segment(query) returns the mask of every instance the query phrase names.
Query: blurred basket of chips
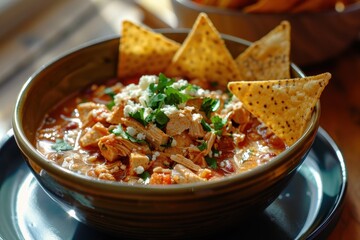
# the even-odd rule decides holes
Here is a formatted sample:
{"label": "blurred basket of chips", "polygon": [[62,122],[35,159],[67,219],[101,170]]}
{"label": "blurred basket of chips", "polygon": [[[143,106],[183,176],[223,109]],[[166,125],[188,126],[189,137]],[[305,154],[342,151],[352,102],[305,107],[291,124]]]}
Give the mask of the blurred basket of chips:
{"label": "blurred basket of chips", "polygon": [[178,27],[191,27],[199,12],[205,12],[212,20],[215,26],[221,33],[228,34],[240,37],[250,41],[255,41],[262,37],[282,21],[286,20],[290,22],[292,27],[291,34],[291,60],[297,64],[303,66],[322,62],[326,60],[337,56],[359,37],[360,29],[360,2],[355,0],[345,0],[341,2],[333,0],[311,0],[305,1],[291,0],[194,0],[172,0],[174,11],[178,19]]}

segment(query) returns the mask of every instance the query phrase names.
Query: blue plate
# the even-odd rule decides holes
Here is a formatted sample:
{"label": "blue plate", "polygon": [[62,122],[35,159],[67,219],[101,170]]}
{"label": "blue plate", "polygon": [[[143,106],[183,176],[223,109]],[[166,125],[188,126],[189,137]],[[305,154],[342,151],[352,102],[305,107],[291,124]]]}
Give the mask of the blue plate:
{"label": "blue plate", "polygon": [[[214,239],[268,239],[312,239],[326,237],[337,223],[341,211],[347,184],[347,178],[344,160],[337,146],[325,131],[320,128],[310,153],[288,186],[272,204],[261,214],[254,217],[233,232],[219,233]],[[28,239],[109,239],[107,235],[77,221],[73,218],[74,212],[65,212],[52,200],[48,196],[36,181],[22,157],[18,149],[11,130],[0,142],[0,238],[5,240]]]}

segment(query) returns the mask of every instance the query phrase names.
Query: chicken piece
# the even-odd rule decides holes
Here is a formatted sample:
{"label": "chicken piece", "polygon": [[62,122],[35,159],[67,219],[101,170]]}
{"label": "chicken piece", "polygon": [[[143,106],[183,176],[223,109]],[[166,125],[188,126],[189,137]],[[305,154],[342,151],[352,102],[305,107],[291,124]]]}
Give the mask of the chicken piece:
{"label": "chicken piece", "polygon": [[182,133],[181,135],[177,135],[173,136],[172,145],[172,146],[180,148],[188,147],[193,144],[193,139],[186,133]]}
{"label": "chicken piece", "polygon": [[118,137],[113,134],[110,134],[99,139],[98,144],[98,146],[100,150],[102,156],[110,162],[115,160],[120,156],[128,156],[135,149],[139,149],[140,145],[137,144],[125,139]]}
{"label": "chicken piece", "polygon": [[192,119],[191,112],[187,111],[179,111],[174,113],[169,116],[169,120],[166,126],[166,134],[170,135],[171,136],[179,135],[180,134],[186,130],[189,129],[192,123]]}
{"label": "chicken piece", "polygon": [[148,156],[144,155],[145,154],[139,153],[134,152],[130,154],[129,161],[129,175],[136,176],[134,175],[138,175],[142,173],[146,170],[148,169],[150,161]]}
{"label": "chicken piece", "polygon": [[169,140],[170,139],[168,135],[164,133],[161,129],[157,128],[155,124],[150,123],[145,128],[142,124],[131,118],[123,118],[122,117],[121,122],[127,126],[133,127],[137,132],[144,133],[145,135],[145,139],[152,144],[152,145],[155,149],[159,149],[163,146],[167,144]]}
{"label": "chicken piece", "polygon": [[93,125],[97,122],[105,122],[110,112],[106,107],[106,106],[102,104],[98,104],[91,102],[84,102],[86,103],[82,103],[78,104],[77,109],[79,113],[79,117],[84,126],[81,127],[85,128]]}
{"label": "chicken piece", "polygon": [[82,135],[79,141],[81,147],[96,147],[99,139],[104,136],[108,134],[109,134],[108,129],[104,127],[104,125],[99,122],[98,122],[89,129],[87,131],[83,136]]}
{"label": "chicken piece", "polygon": [[207,148],[202,152],[203,154],[203,156],[205,156],[209,154],[215,142],[216,138],[216,134],[212,132],[209,132],[205,135],[204,140],[208,141],[207,142]]}
{"label": "chicken piece", "polygon": [[191,137],[200,138],[204,137],[206,133],[203,128],[201,124],[201,122],[202,118],[200,114],[193,114],[192,119],[193,120],[191,124],[190,125],[189,130],[189,134]]}
{"label": "chicken piece", "polygon": [[179,184],[187,183],[191,183],[198,182],[206,181],[207,180],[200,177],[194,173],[192,171],[181,164],[176,164],[172,172],[172,177],[175,182]]}
{"label": "chicken piece", "polygon": [[112,124],[117,124],[121,123],[121,118],[125,117],[124,116],[123,109],[124,111],[124,105],[117,105],[112,108],[111,112],[107,118],[106,121]]}
{"label": "chicken piece", "polygon": [[234,107],[232,112],[229,117],[229,119],[233,120],[236,123],[240,125],[243,125],[249,122],[251,118],[250,113],[250,112],[245,109],[242,105],[243,104],[238,103],[233,105],[235,106]]}
{"label": "chicken piece", "polygon": [[185,166],[190,169],[195,171],[199,171],[201,168],[201,167],[193,162],[189,159],[179,154],[175,154],[177,155],[172,155],[171,154],[170,159]]}

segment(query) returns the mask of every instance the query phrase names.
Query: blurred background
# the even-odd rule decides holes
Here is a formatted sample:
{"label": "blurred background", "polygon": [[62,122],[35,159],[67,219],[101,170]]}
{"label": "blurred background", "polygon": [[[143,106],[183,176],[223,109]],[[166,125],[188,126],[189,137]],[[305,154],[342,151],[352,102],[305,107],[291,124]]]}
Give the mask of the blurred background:
{"label": "blurred background", "polygon": [[332,72],[333,78],[321,98],[322,108],[321,125],[334,139],[344,154],[349,172],[349,185],[344,212],[335,232],[329,238],[334,239],[360,239],[360,93],[360,7],[360,3],[355,0],[335,1],[331,0],[193,0],[66,0],[0,0],[0,139],[11,127],[11,120],[16,97],[22,86],[35,71],[53,59],[80,45],[92,40],[120,34],[122,21],[126,19],[145,24],[152,28],[164,28],[191,27],[196,17],[200,11],[206,12],[220,32],[241,37],[254,42],[264,35],[283,20],[290,20],[292,27],[292,60],[301,67],[306,74],[316,74],[326,71]]}

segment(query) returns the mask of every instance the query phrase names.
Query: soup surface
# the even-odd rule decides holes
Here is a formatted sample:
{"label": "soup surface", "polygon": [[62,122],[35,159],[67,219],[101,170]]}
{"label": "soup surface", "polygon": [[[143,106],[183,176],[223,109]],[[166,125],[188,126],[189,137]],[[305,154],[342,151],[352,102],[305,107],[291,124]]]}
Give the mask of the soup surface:
{"label": "soup surface", "polygon": [[179,184],[213,180],[246,171],[269,161],[285,149],[285,144],[262,123],[244,108],[239,100],[227,92],[225,93],[218,90],[208,90],[217,86],[206,86],[207,83],[194,80],[171,79],[161,74],[157,76],[143,76],[138,79],[130,79],[125,83],[121,83],[116,80],[110,80],[102,85],[93,85],[62,103],[47,115],[37,133],[37,148],[47,158],[67,169],[99,179],[137,184]]}

